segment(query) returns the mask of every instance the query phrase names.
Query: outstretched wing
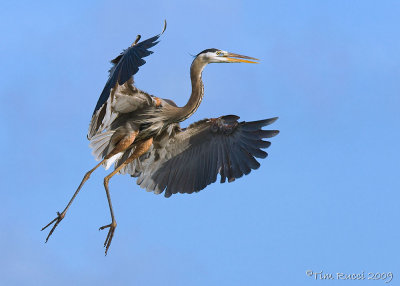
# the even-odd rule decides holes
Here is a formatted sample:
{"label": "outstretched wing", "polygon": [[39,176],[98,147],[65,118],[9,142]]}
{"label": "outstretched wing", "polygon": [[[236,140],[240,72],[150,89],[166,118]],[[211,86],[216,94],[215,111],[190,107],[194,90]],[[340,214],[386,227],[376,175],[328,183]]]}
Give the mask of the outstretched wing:
{"label": "outstretched wing", "polygon": [[155,141],[154,147],[150,154],[141,160],[140,172],[131,175],[139,176],[137,182],[140,186],[148,191],[153,191],[158,194],[165,190],[165,198],[177,193],[191,193],[200,191],[210,184],[216,181],[219,172],[222,184],[227,178],[229,182],[248,174],[253,169],[257,169],[260,165],[255,158],[265,158],[267,153],[260,149],[270,147],[270,142],[261,139],[276,136],[280,132],[276,130],[262,130],[261,128],[274,122],[278,117],[252,122],[238,122],[239,116],[229,115],[218,118],[203,120],[193,124],[186,129],[172,137],[164,143]]}
{"label": "outstretched wing", "polygon": [[163,30],[160,34],[133,45],[124,51],[111,62],[115,65],[110,70],[109,78],[99,98],[93,113],[91,122],[89,127],[88,140],[97,133],[103,131],[112,120],[115,119],[116,113],[124,113],[131,112],[150,102],[151,96],[133,86],[133,77],[138,71],[140,66],[144,65],[146,62],[143,58],[148,56],[154,52],[148,50],[157,44],[159,38],[164,32],[166,28],[166,21]]}

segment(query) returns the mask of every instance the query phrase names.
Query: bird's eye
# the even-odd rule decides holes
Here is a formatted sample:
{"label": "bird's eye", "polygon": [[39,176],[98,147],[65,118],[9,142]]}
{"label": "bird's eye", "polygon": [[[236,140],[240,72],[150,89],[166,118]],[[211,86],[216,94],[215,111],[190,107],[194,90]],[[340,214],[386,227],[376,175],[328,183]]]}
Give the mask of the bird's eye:
{"label": "bird's eye", "polygon": [[217,50],[216,55],[221,56],[223,53],[219,51],[218,52]]}

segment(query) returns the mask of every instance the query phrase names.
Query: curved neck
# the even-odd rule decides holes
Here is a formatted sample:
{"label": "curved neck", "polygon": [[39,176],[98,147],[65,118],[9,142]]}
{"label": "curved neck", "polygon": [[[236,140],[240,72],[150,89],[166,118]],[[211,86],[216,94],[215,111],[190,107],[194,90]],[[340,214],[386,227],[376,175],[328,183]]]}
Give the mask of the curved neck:
{"label": "curved neck", "polygon": [[198,108],[203,98],[204,94],[204,88],[201,76],[202,76],[202,72],[207,63],[198,58],[196,58],[193,62],[190,69],[190,73],[192,88],[192,92],[189,100],[185,106],[178,108],[177,117],[177,121],[180,122],[185,120],[191,116]]}

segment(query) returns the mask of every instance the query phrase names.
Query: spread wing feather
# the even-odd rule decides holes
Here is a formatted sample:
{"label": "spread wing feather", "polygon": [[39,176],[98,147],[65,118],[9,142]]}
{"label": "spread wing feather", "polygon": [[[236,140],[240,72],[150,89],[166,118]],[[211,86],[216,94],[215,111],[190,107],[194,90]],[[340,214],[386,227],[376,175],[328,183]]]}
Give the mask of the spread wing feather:
{"label": "spread wing feather", "polygon": [[269,147],[271,142],[262,140],[276,135],[280,132],[276,130],[262,130],[261,128],[274,122],[278,118],[273,118],[251,122],[238,122],[239,116],[229,115],[214,119],[202,120],[175,134],[162,145],[152,150],[141,162],[141,167],[139,173],[130,175],[138,176],[137,184],[148,191],[153,191],[158,194],[164,191],[166,197],[178,193],[191,193],[200,191],[210,184],[216,181],[218,173],[220,175],[222,184],[226,179],[230,182],[250,173],[252,169],[257,169],[260,165],[255,158],[265,158],[267,153],[260,149]]}
{"label": "spread wing feather", "polygon": [[90,139],[95,135],[108,127],[116,117],[118,113],[124,113],[131,112],[146,105],[151,103],[151,96],[133,86],[133,77],[138,71],[140,66],[144,65],[146,62],[143,58],[148,56],[154,52],[148,50],[157,44],[159,38],[166,29],[166,22],[165,22],[163,31],[159,34],[136,44],[123,51],[120,55],[113,60],[114,66],[109,70],[110,74],[108,79],[98,100],[94,110],[89,128],[88,137]]}

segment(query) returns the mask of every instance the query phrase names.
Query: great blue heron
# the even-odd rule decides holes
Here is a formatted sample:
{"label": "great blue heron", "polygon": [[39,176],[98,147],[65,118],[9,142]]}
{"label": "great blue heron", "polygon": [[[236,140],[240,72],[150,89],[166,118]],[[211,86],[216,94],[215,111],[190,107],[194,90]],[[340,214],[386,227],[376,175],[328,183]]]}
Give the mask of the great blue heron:
{"label": "great blue heron", "polygon": [[188,102],[185,106],[179,107],[171,100],[158,98],[134,87],[133,76],[145,62],[143,58],[153,53],[148,49],[154,46],[166,27],[165,22],[163,31],[158,35],[141,42],[139,34],[132,45],[111,61],[113,65],[109,72],[109,78],[94,109],[87,136],[96,159],[101,161],[94,168],[87,172],[72,198],[61,213],[57,212],[57,217],[41,229],[43,230],[54,224],[47,237],[46,242],[62,219],[83,185],[89,178],[92,172],[103,164],[107,170],[114,163],[115,170],[103,179],[112,220],[110,224],[100,227],[100,230],[109,229],[104,245],[107,254],[117,224],[114,215],[108,185],[110,178],[118,173],[127,174],[137,178],[137,184],[148,191],[153,191],[157,194],[164,192],[165,197],[169,197],[173,194],[198,192],[216,180],[219,173],[223,184],[226,179],[231,182],[245,174],[249,174],[252,169],[257,169],[260,165],[254,157],[265,158],[268,154],[260,149],[270,147],[270,142],[261,139],[276,136],[280,132],[276,130],[262,130],[261,128],[274,122],[278,117],[252,122],[238,122],[239,116],[231,115],[201,120],[184,129],[180,128],[179,123],[190,117],[198,109],[204,94],[202,71],[208,63],[257,63],[258,59],[232,53],[217,49],[207,49],[199,53],[192,62],[190,72],[192,92]]}

